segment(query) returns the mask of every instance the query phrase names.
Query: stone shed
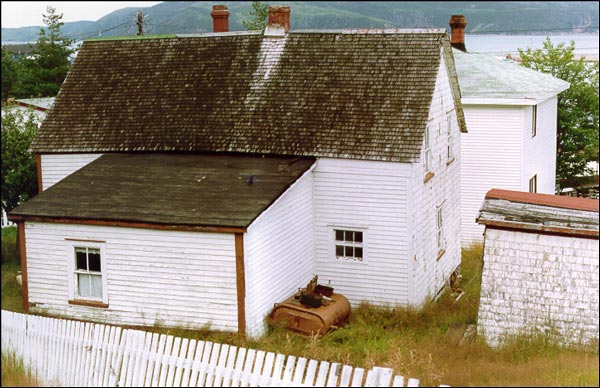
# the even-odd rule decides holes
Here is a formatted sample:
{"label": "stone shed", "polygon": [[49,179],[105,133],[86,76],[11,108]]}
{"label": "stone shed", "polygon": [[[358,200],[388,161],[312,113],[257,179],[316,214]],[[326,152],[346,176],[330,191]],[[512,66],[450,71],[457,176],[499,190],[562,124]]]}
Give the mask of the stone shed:
{"label": "stone shed", "polygon": [[597,200],[493,189],[487,193],[477,221],[485,226],[483,267],[480,304],[478,318],[478,331],[490,345],[496,346],[511,334],[524,333],[549,333],[558,337],[561,342],[569,345],[597,343],[599,336],[599,204]]}

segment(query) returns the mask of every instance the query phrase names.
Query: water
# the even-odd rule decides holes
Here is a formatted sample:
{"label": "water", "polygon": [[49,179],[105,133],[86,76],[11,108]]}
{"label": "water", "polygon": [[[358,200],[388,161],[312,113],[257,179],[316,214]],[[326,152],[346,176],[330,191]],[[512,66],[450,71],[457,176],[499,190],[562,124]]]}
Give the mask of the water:
{"label": "water", "polygon": [[[494,54],[503,56],[509,53],[514,56],[518,53],[518,48],[526,49],[528,46],[533,49],[542,48],[547,35],[503,35],[481,34],[465,34],[465,43],[468,51]],[[575,53],[585,55],[588,57],[597,59],[599,54],[599,34],[578,34],[576,35],[554,35],[549,37],[554,45],[564,42],[567,46],[572,39],[575,43]],[[2,44],[9,44],[26,43],[28,42],[2,42]]]}
{"label": "water", "polygon": [[[547,35],[515,35],[465,34],[465,44],[468,51],[493,54],[504,55],[509,53],[513,55],[518,54],[518,48],[525,49],[529,47],[533,49],[542,48]],[[560,43],[569,44],[572,39],[575,43],[575,54],[585,55],[598,58],[599,50],[599,34],[580,34],[578,35],[554,35],[549,37],[554,46]]]}

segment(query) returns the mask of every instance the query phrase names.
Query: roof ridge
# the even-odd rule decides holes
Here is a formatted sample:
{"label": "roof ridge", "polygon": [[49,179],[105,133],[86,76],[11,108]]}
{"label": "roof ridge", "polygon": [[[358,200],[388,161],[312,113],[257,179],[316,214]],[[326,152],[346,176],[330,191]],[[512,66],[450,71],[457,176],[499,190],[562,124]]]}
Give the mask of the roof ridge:
{"label": "roof ridge", "polygon": [[325,33],[358,34],[407,34],[411,33],[420,34],[445,34],[447,29],[439,28],[413,28],[415,29],[397,28],[351,28],[349,29],[312,29],[294,30],[290,30],[288,34],[305,33]]}

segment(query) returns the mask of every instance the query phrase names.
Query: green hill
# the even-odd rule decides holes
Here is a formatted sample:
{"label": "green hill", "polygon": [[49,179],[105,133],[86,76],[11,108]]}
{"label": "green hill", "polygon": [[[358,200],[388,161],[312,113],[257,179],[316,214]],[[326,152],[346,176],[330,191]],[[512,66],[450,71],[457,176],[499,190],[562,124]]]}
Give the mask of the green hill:
{"label": "green hill", "polygon": [[[526,1],[510,2],[465,1],[453,2],[431,2],[407,1],[365,2],[341,1],[335,2],[285,1],[268,3],[291,6],[291,24],[294,29],[380,28],[384,27],[407,28],[448,28],[448,21],[451,14],[464,14],[467,19],[466,33],[551,34],[593,32],[598,32],[598,2],[574,2],[566,1],[544,2]],[[64,23],[63,32],[71,38],[82,39],[90,37],[136,35],[136,14],[140,9],[144,14],[144,31],[149,34],[188,33],[212,32],[211,7],[215,4],[227,4],[231,13],[230,20],[230,30],[243,30],[242,21],[250,8],[250,2],[236,2],[200,1],[194,2],[175,1],[161,3],[152,7],[140,8],[124,8],[109,14],[94,22],[88,21]],[[20,28],[2,28],[2,41],[35,41],[40,27],[24,27]]]}

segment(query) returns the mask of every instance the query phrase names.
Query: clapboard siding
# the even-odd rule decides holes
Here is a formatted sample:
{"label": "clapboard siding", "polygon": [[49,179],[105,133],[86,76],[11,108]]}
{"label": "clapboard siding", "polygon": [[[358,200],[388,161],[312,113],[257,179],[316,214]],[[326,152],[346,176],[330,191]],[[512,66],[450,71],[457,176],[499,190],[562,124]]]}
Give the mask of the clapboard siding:
{"label": "clapboard siding", "polygon": [[461,218],[462,240],[463,245],[483,241],[483,226],[477,224],[475,220],[485,197],[485,193],[492,188],[515,190],[521,190],[521,163],[523,148],[522,142],[524,127],[523,119],[524,115],[523,111],[529,108],[521,106],[465,105],[464,110],[468,133],[461,134],[461,149],[462,153],[461,172],[462,214]]}
{"label": "clapboard siding", "polygon": [[263,334],[265,329],[265,316],[272,310],[274,303],[282,302],[299,288],[306,285],[315,272],[314,251],[314,219],[312,193],[313,179],[310,169],[263,213],[251,224],[244,238],[246,289],[246,330],[249,335],[254,336]]}
{"label": "clapboard siding", "polygon": [[[151,326],[155,324],[198,328],[208,325],[213,329],[237,331],[237,298],[234,235],[227,234],[148,230],[144,229],[44,223],[26,223],[26,246],[28,270],[29,298],[34,312],[45,312],[56,315],[119,324]],[[70,305],[68,260],[73,260],[66,238],[73,239],[105,241],[107,287],[109,309],[102,309]]]}
{"label": "clapboard siding", "polygon": [[[408,246],[406,237],[408,232],[406,203],[411,169],[410,164],[336,159],[319,159],[314,170],[314,193],[316,272],[319,276],[320,283],[325,284],[331,283],[337,292],[345,295],[354,307],[363,300],[375,303],[406,304],[408,294]],[[333,226],[364,229],[366,256],[363,262],[338,260],[333,255]]]}
{"label": "clapboard siding", "polygon": [[522,156],[523,164],[520,188],[521,191],[529,191],[529,180],[533,175],[537,175],[537,193],[555,194],[556,172],[556,140],[557,118],[557,98],[555,97],[542,102],[537,105],[537,129],[535,138],[531,136],[531,131],[526,129],[531,128],[532,111],[532,107],[527,107],[523,110],[525,124],[523,134],[523,152]]}
{"label": "clapboard siding", "polygon": [[[429,125],[432,129],[430,136],[433,166],[428,170],[435,175],[425,182],[424,149],[421,153],[421,160],[413,165],[411,191],[408,207],[410,211],[409,219],[410,231],[408,238],[412,245],[411,254],[412,275],[409,302],[414,305],[422,305],[429,297],[433,297],[444,285],[453,271],[460,265],[460,163],[461,159],[460,148],[461,134],[458,129],[458,122],[455,115],[451,115],[453,129],[451,140],[454,146],[453,158],[448,159],[448,125],[447,114],[454,106],[449,82],[443,62],[440,66],[440,75],[437,80],[429,116]],[[437,210],[440,206],[442,210],[442,227],[445,244],[445,252],[438,260],[437,229]]]}
{"label": "clapboard siding", "polygon": [[98,153],[96,154],[42,154],[41,157],[42,182],[43,190],[45,190],[64,178],[88,164],[103,155]]}

